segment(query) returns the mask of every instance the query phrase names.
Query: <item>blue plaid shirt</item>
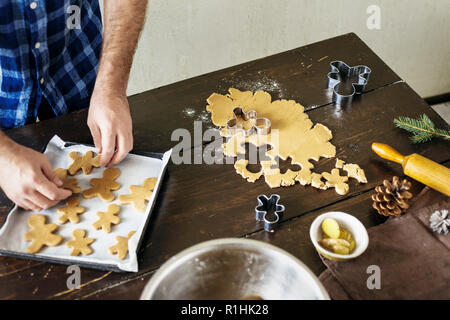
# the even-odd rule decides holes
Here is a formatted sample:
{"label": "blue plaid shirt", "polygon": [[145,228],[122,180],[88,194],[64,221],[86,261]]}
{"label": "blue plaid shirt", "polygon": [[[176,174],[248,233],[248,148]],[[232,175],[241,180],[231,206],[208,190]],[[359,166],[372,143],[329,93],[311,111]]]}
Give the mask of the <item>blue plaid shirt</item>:
{"label": "blue plaid shirt", "polygon": [[45,97],[56,116],[89,106],[89,101],[95,82],[102,41],[102,30],[101,15],[98,0],[0,0],[0,127],[5,128],[18,127],[36,121],[37,113],[42,97]]}

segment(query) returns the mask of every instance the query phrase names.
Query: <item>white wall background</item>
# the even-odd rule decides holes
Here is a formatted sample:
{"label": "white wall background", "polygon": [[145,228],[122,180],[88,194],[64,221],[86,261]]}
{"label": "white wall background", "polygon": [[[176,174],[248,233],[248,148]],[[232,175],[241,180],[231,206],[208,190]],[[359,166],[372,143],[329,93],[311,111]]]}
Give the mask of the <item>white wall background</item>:
{"label": "white wall background", "polygon": [[[128,89],[130,95],[184,79],[280,52],[349,32],[355,32],[390,66],[424,98],[450,91],[450,0],[150,0],[146,22],[135,57]],[[366,12],[369,5],[378,5],[381,10],[381,30],[368,30],[366,23],[369,16]]]}

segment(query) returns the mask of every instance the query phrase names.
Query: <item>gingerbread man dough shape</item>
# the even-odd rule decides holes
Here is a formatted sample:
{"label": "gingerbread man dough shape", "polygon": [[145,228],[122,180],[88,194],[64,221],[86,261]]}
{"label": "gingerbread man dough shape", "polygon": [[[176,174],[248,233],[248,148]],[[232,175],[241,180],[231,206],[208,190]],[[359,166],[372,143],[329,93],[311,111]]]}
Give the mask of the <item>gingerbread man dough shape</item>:
{"label": "gingerbread man dough shape", "polygon": [[128,241],[135,233],[135,231],[130,231],[127,237],[123,237],[119,236],[115,237],[117,244],[108,248],[109,251],[112,255],[117,254],[119,259],[121,260],[125,259],[126,256],[128,252]]}
{"label": "gingerbread man dough shape", "polygon": [[81,168],[83,172],[83,173],[87,175],[91,173],[93,167],[99,167],[100,165],[100,154],[93,158],[93,153],[92,151],[88,151],[83,155],[82,156],[77,152],[72,152],[69,154],[69,158],[73,160],[72,164],[69,166],[68,171],[70,175],[75,175]]}
{"label": "gingerbread man dough shape", "polygon": [[84,213],[86,209],[80,206],[79,207],[80,201],[77,197],[70,197],[66,202],[66,206],[61,207],[57,209],[57,212],[62,214],[59,218],[59,222],[60,224],[64,224],[68,221],[69,221],[74,224],[78,224],[80,219],[79,219],[78,215]]}
{"label": "gingerbread man dough shape", "polygon": [[157,181],[157,178],[149,178],[144,181],[142,186],[133,185],[129,187],[131,194],[125,195],[119,195],[118,199],[121,204],[133,203],[135,209],[139,211],[144,212],[146,208],[148,202],[151,198],[155,185]]}
{"label": "gingerbread man dough shape", "polygon": [[76,178],[68,177],[67,170],[62,168],[58,168],[54,170],[57,175],[62,182],[63,182],[62,188],[71,190],[73,194],[74,193],[79,193],[81,192],[81,188],[76,184],[78,184],[78,180]]}
{"label": "gingerbread man dough shape", "polygon": [[96,230],[101,229],[107,233],[111,233],[111,224],[112,224],[116,225],[120,223],[120,218],[116,216],[120,211],[120,207],[116,204],[112,204],[107,207],[107,212],[97,212],[97,216],[100,218],[92,225]]}
{"label": "gingerbread man dough shape", "polygon": [[89,199],[98,196],[105,202],[112,202],[115,198],[114,194],[112,194],[111,190],[116,191],[122,186],[114,180],[120,175],[119,169],[115,168],[109,168],[103,171],[103,178],[95,178],[91,179],[90,183],[93,187],[82,192],[83,198]]}
{"label": "gingerbread man dough shape", "polygon": [[85,234],[86,234],[85,230],[81,229],[75,229],[72,234],[74,239],[67,242],[66,241],[66,246],[73,249],[71,253],[71,256],[76,256],[80,255],[80,253],[84,255],[89,255],[92,253],[92,249],[88,246],[95,241],[94,239],[90,238],[85,238]]}
{"label": "gingerbread man dough shape", "polygon": [[46,217],[43,215],[37,214],[31,216],[28,220],[28,225],[32,230],[26,233],[24,237],[27,242],[32,241],[31,245],[27,249],[27,253],[36,253],[40,251],[43,246],[56,246],[60,244],[63,239],[61,236],[52,234],[59,228],[56,224],[46,224]]}
{"label": "gingerbread man dough shape", "polygon": [[341,195],[343,195],[347,194],[349,190],[349,185],[345,182],[349,181],[347,176],[340,176],[339,173],[339,169],[335,168],[331,170],[331,173],[326,172],[322,173],[322,176],[327,180],[326,182],[326,186],[330,187],[334,187],[337,193]]}

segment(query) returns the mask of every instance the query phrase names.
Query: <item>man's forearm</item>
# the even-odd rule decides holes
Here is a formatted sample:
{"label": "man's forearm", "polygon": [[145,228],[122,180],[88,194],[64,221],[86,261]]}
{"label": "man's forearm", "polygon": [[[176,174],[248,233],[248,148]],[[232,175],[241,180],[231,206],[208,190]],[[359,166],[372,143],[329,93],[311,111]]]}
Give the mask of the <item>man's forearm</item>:
{"label": "man's forearm", "polygon": [[11,147],[17,144],[11,139],[0,129],[0,157],[4,156],[2,155],[7,155],[7,151],[11,149]]}
{"label": "man's forearm", "polygon": [[136,48],[139,36],[145,21],[146,8],[148,0],[104,0],[104,32],[102,50],[96,84],[96,88],[117,93],[121,93],[125,94],[134,53]]}

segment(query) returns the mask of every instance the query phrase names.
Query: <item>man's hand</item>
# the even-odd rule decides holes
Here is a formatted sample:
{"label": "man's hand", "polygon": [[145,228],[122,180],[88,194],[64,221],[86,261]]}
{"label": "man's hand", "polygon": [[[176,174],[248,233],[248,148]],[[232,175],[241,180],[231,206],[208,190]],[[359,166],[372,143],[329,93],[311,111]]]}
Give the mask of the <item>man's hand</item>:
{"label": "man's hand", "polygon": [[132,124],[128,102],[126,96],[126,91],[134,53],[137,45],[138,39],[144,23],[148,0],[115,0],[104,2],[104,28],[102,48],[97,76],[89,107],[88,124],[96,147],[101,155],[100,163],[101,167],[113,165],[120,163],[133,147]]}
{"label": "man's hand", "polygon": [[133,147],[132,122],[128,101],[125,94],[109,94],[100,89],[95,88],[93,93],[90,104],[87,123],[90,129],[94,142],[96,148],[101,155],[100,162],[100,167],[116,165],[121,162]]}
{"label": "man's hand", "polygon": [[62,181],[58,178],[46,156],[38,152],[15,143],[3,135],[0,138],[2,141],[0,148],[0,186],[10,200],[26,210],[40,211],[49,208],[55,205],[60,201],[67,198],[72,194],[70,190],[62,189]]}

